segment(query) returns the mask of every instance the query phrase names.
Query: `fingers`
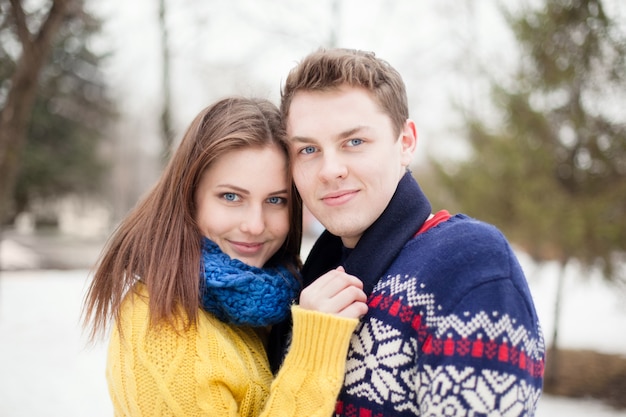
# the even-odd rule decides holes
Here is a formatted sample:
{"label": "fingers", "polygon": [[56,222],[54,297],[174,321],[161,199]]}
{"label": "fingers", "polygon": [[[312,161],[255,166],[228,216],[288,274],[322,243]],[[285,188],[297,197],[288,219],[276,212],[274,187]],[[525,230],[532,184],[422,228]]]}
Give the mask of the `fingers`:
{"label": "fingers", "polygon": [[300,296],[300,306],[303,308],[337,315],[343,317],[358,318],[364,315],[367,311],[367,297],[363,290],[363,284],[359,279],[346,273],[342,266],[328,272],[320,277],[310,285],[303,290]]}
{"label": "fingers", "polygon": [[367,313],[368,309],[366,302],[353,302],[345,308],[336,314],[338,316],[348,318],[354,318],[359,319]]}

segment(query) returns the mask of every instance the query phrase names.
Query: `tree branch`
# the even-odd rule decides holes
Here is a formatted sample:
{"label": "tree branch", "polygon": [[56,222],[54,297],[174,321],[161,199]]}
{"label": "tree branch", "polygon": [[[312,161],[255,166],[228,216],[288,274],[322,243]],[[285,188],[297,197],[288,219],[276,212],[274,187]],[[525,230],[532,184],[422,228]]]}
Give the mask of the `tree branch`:
{"label": "tree branch", "polygon": [[12,12],[16,29],[17,34],[24,49],[28,47],[32,44],[32,37],[26,23],[26,17],[23,9],[20,0],[10,0]]}
{"label": "tree branch", "polygon": [[20,155],[26,139],[27,126],[32,112],[37,89],[39,75],[45,64],[52,48],[53,39],[67,15],[67,10],[70,0],[54,0],[47,17],[34,38],[27,27],[25,14],[19,0],[10,0],[18,36],[22,45],[22,52],[17,62],[5,103],[4,107],[0,109],[0,223],[5,220],[15,184],[16,173],[19,168]]}
{"label": "tree branch", "polygon": [[[57,32],[59,27],[68,13],[70,0],[54,0],[47,18],[42,25],[36,37],[35,42],[38,45],[52,45],[52,38]],[[18,0],[11,0],[16,1]]]}

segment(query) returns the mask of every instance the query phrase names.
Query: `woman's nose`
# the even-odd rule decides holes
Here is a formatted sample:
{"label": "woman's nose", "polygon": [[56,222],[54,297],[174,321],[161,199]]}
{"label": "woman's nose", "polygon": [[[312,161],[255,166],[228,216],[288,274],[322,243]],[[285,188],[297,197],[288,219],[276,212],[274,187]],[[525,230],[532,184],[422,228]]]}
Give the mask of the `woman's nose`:
{"label": "woman's nose", "polygon": [[241,230],[245,232],[253,235],[257,235],[263,232],[265,228],[265,221],[262,208],[255,206],[251,206],[250,209],[245,211],[241,224]]}

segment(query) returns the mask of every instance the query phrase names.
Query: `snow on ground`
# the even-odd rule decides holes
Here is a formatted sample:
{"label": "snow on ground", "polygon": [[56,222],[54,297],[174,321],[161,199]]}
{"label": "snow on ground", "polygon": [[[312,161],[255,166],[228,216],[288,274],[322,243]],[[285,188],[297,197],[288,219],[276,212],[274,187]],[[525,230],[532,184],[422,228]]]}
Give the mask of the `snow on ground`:
{"label": "snow on ground", "polygon": [[59,416],[112,416],[112,408],[109,402],[104,374],[105,343],[88,346],[80,327],[80,310],[87,274],[86,270],[58,271],[30,271],[0,272],[0,416],[7,417]]}
{"label": "snow on ground", "polygon": [[39,260],[36,254],[27,248],[12,240],[6,239],[2,239],[0,242],[0,266],[6,270],[31,269],[39,267]]}
{"label": "snow on ground", "polygon": [[[84,270],[59,271],[55,270],[0,271],[0,417],[60,416],[67,417],[80,416],[99,417],[112,416],[112,409],[109,402],[104,373],[106,351],[104,342],[89,347],[80,326],[80,309],[86,287],[88,271]],[[612,353],[626,353],[626,311],[619,301],[621,294],[606,288],[595,276],[585,283],[568,278],[564,293],[562,340],[563,346],[594,349]],[[609,417],[626,416],[626,411],[616,411],[596,401],[578,400],[543,396],[537,417],[580,416]],[[555,268],[550,266],[536,270],[522,257],[546,334],[551,331]]]}

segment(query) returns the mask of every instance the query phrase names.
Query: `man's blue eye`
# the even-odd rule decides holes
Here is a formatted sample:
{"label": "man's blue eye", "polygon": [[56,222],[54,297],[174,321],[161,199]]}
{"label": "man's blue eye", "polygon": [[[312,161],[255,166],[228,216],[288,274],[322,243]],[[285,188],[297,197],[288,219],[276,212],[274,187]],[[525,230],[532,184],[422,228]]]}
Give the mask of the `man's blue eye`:
{"label": "man's blue eye", "polygon": [[356,138],[348,140],[348,145],[351,146],[356,146],[361,144],[364,142],[363,139]]}
{"label": "man's blue eye", "polygon": [[303,148],[300,152],[304,154],[310,154],[315,152],[315,147],[311,146],[306,146],[308,147]]}

